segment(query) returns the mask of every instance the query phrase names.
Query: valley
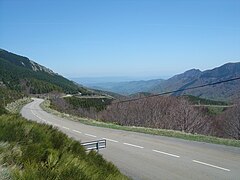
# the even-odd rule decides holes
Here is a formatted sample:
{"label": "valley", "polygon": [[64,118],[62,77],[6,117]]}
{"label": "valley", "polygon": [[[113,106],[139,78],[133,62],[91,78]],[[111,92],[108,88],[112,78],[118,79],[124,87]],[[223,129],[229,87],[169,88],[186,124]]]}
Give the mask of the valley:
{"label": "valley", "polygon": [[[176,168],[181,172],[188,170],[176,167],[166,158],[180,158],[179,165],[189,167],[194,165],[193,172],[200,178],[212,177],[213,179],[237,177],[236,162],[219,163],[223,160],[215,157],[213,161],[207,161],[215,154],[223,154],[217,148],[224,149],[235,157],[239,150],[240,128],[240,112],[237,89],[239,85],[239,80],[209,87],[200,88],[184,91],[183,88],[191,89],[191,87],[200,86],[207,82],[212,83],[217,80],[217,73],[209,80],[204,76],[210,71],[204,72],[192,70],[176,76],[167,80],[156,80],[110,84],[112,88],[120,89],[126,87],[130,87],[119,93],[111,92],[111,88],[96,89],[84,86],[72,81],[29,59],[6,51],[0,51],[1,111],[0,119],[10,118],[17,122],[19,117],[12,117],[4,106],[20,98],[28,98],[23,103],[30,103],[21,110],[22,116],[30,120],[48,124],[78,141],[90,141],[99,138],[106,139],[109,149],[101,151],[103,157],[117,165],[123,176],[116,171],[116,175],[109,170],[105,176],[120,178],[125,178],[124,174],[133,179],[145,178],[154,179],[159,175],[168,179],[171,168]],[[238,76],[238,63],[225,65],[219,69],[230,69],[226,77],[231,78]],[[203,154],[212,150],[212,154],[204,155],[187,153],[181,148],[186,146],[190,149]],[[44,100],[33,98],[34,102],[29,102],[29,97],[38,97],[43,98],[50,104],[41,110],[40,104]],[[180,179],[191,178],[193,173],[187,173],[183,176],[177,173],[172,173],[171,177]],[[205,96],[202,90],[211,88],[217,98],[209,94]],[[148,173],[141,171],[143,161],[147,163]],[[157,166],[163,162],[167,165],[160,172]],[[50,114],[44,110],[66,117],[64,119]],[[230,92],[225,92],[229,83],[232,88]],[[30,173],[26,168],[26,174],[18,175],[22,177]],[[216,171],[220,171],[219,177],[215,177]],[[219,87],[223,96],[218,96]],[[206,170],[204,166],[216,168]],[[32,177],[38,177],[42,175],[32,174]],[[194,96],[195,91],[202,95]],[[120,155],[124,151],[125,159]],[[220,80],[227,80],[224,75]],[[171,148],[177,144],[179,148]],[[219,72],[218,68],[211,71]],[[140,152],[133,151],[136,147]],[[204,146],[201,142],[208,143]],[[74,122],[67,118],[73,118]],[[160,159],[155,158],[158,154]],[[200,172],[204,172],[205,176]],[[93,176],[90,172],[89,176]],[[52,176],[54,177],[54,170]]]}

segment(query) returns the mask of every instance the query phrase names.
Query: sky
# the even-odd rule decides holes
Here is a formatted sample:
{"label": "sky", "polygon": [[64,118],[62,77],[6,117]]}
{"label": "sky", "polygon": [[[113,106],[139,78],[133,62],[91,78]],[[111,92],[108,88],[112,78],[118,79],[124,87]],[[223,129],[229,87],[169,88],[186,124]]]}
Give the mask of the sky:
{"label": "sky", "polygon": [[0,0],[0,48],[25,56],[67,77],[169,77],[193,68],[204,70],[216,67],[228,62],[240,62],[240,0],[43,0],[39,1],[27,0]]}

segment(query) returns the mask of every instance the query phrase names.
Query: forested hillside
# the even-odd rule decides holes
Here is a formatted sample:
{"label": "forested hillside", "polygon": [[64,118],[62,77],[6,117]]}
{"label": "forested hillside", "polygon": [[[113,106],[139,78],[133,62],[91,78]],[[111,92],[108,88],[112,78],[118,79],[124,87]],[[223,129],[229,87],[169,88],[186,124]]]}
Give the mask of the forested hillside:
{"label": "forested hillside", "polygon": [[32,61],[25,57],[14,54],[1,49],[0,52],[0,80],[1,86],[5,86],[12,90],[20,92],[24,92],[27,94],[39,94],[53,92],[76,93],[80,92],[83,94],[87,94],[91,93],[85,88],[81,87],[73,82],[55,73],[51,70]]}

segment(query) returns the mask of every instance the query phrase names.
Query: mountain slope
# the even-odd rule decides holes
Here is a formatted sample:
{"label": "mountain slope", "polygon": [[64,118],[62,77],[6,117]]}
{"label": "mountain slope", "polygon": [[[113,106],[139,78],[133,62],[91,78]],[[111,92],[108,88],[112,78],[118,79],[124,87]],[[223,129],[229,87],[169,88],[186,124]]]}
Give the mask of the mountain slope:
{"label": "mountain slope", "polygon": [[49,69],[34,62],[30,60],[26,57],[20,56],[4,50],[0,49],[0,83],[8,88],[21,92],[24,92],[28,94],[35,94],[48,93],[53,91],[69,93],[76,93],[80,92],[84,93],[88,93],[88,90],[61,76]]}
{"label": "mountain slope", "polygon": [[[166,80],[158,79],[154,80],[142,81],[116,82],[102,83],[95,83],[88,86],[90,87],[102,90],[115,92],[124,95],[128,95],[139,96],[138,92],[139,93],[145,92],[148,93],[159,93],[178,90],[213,83],[230,79],[237,77],[240,77],[240,62],[235,63],[228,63],[210,70],[202,71],[198,69],[192,69],[185,72],[181,74],[176,75]],[[235,101],[240,98],[240,79],[235,81],[229,82],[213,86],[209,86],[192,90],[182,91],[171,94],[177,96],[186,94],[209,99],[225,101]]]}
{"label": "mountain slope", "polygon": [[[215,68],[211,70],[207,70],[202,72],[199,70],[193,69],[181,74],[175,76],[169,79],[158,84],[149,91],[153,93],[158,93],[175,90],[188,88],[221,81],[231,79],[236,77],[240,77],[240,63],[227,63],[222,66]],[[209,86],[192,90],[183,91],[181,92],[175,93],[172,95],[180,95],[187,94],[196,96],[204,98],[219,100],[233,100],[240,97],[240,79],[235,81],[229,82],[213,86]]]}

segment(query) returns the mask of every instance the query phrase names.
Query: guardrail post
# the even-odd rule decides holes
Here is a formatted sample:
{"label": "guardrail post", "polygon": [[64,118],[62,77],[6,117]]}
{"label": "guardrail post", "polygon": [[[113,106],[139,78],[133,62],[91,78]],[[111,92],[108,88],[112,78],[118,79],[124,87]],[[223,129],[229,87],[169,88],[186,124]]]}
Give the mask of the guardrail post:
{"label": "guardrail post", "polygon": [[97,145],[97,152],[99,152],[99,140],[96,145]]}

